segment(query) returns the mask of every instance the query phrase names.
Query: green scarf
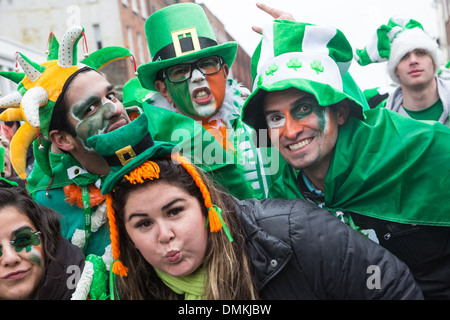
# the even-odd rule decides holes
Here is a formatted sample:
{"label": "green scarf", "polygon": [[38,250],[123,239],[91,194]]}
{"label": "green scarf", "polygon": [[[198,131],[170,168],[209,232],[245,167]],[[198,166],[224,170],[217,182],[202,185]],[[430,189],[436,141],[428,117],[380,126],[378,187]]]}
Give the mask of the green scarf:
{"label": "green scarf", "polygon": [[185,300],[204,300],[205,298],[204,294],[205,294],[206,279],[207,277],[206,268],[203,264],[198,270],[193,273],[186,276],[176,277],[163,272],[155,268],[154,269],[159,278],[163,281],[163,283],[176,293],[185,295]]}
{"label": "green scarf", "polygon": [[[325,179],[325,206],[336,211],[350,211],[376,218],[401,223],[441,226],[450,226],[450,204],[449,200],[450,180],[450,129],[437,122],[417,121],[383,108],[365,111],[367,119],[363,121],[350,117],[340,129],[334,155]],[[302,197],[296,185],[295,177],[287,165],[284,172],[271,189],[270,197],[296,198]]]}

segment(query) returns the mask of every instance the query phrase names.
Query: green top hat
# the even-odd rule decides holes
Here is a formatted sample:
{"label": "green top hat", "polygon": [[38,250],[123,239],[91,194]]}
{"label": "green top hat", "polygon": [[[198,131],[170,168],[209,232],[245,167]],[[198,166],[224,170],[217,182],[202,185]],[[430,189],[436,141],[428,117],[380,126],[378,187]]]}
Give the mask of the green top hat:
{"label": "green top hat", "polygon": [[364,119],[362,105],[356,100],[344,91],[343,77],[347,72],[353,58],[352,47],[341,31],[333,27],[321,26],[304,23],[281,20],[276,20],[264,29],[262,39],[252,57],[251,67],[253,82],[253,92],[245,101],[243,112],[243,120],[257,130],[268,128],[262,110],[263,99],[268,92],[284,90],[290,88],[295,88],[312,94],[321,106],[331,106],[345,99],[349,102],[351,113],[360,119]]}
{"label": "green top hat", "polygon": [[87,139],[87,143],[99,154],[106,160],[112,171],[107,176],[102,186],[102,193],[106,194],[112,191],[120,179],[125,175],[146,161],[152,158],[157,158],[165,155],[169,155],[178,149],[175,144],[164,142],[154,141],[151,136],[148,130],[148,119],[146,114],[141,114],[139,117],[130,123],[118,129],[111,132],[92,136]]}
{"label": "green top hat", "polygon": [[156,75],[159,70],[181,63],[199,59],[204,57],[216,55],[221,56],[230,68],[235,59],[237,51],[237,43],[233,41],[222,44],[218,44],[203,8],[200,5],[192,3],[178,3],[180,4],[171,5],[155,12],[147,20],[145,26],[145,30],[152,61],[141,65],[137,70],[139,79],[143,87],[150,90],[156,90],[154,84],[156,79]]}

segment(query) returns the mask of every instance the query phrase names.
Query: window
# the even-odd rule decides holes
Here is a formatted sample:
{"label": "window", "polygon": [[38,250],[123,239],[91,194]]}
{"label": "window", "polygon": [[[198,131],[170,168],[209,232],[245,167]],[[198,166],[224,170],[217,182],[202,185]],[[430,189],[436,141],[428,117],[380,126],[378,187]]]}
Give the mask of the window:
{"label": "window", "polygon": [[102,48],[102,40],[100,26],[99,24],[95,24],[93,25],[94,33],[94,37],[95,43],[96,41],[97,50]]}
{"label": "window", "polygon": [[137,14],[138,12],[138,8],[136,0],[132,0],[132,6],[131,4],[132,10],[133,12]]}
{"label": "window", "polygon": [[146,2],[145,0],[140,0],[140,2],[141,14],[142,18],[147,19],[148,17],[147,11]]}
{"label": "window", "polygon": [[143,43],[141,33],[137,33],[137,43],[138,45],[139,61],[138,65],[139,64],[145,63],[145,59],[143,47]]}
{"label": "window", "polygon": [[128,44],[128,48],[133,55],[134,53],[134,49],[133,36],[132,29],[129,27],[127,27],[127,36]]}
{"label": "window", "polygon": [[122,0],[122,4],[127,7],[129,6],[128,0]]}

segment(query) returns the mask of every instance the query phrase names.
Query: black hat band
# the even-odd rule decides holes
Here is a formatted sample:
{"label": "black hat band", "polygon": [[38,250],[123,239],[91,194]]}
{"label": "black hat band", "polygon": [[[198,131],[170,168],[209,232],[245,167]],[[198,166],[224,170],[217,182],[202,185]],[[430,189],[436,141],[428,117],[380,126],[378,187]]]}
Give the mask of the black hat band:
{"label": "black hat band", "polygon": [[172,43],[164,47],[157,52],[153,58],[153,62],[161,60],[165,60],[178,57],[178,56],[202,49],[218,45],[216,41],[209,38],[202,37],[198,37],[198,42],[200,49],[196,48],[195,43],[196,38],[190,37],[184,37],[179,40],[179,47],[180,51],[177,55],[176,49],[176,45]]}
{"label": "black hat band", "polygon": [[135,157],[154,145],[154,142],[150,134],[151,133],[147,133],[139,143],[134,146],[129,145],[121,149],[116,151],[114,154],[110,155],[102,156],[106,161],[110,167],[124,166]]}

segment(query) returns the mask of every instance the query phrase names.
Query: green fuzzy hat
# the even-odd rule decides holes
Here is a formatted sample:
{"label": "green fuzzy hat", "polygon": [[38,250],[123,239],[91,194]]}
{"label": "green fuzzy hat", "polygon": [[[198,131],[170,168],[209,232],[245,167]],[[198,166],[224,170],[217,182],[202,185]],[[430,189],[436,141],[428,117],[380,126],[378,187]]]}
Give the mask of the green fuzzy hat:
{"label": "green fuzzy hat", "polygon": [[263,99],[268,92],[295,88],[312,94],[321,106],[331,106],[345,99],[349,102],[351,113],[360,119],[364,119],[362,105],[350,95],[344,92],[343,75],[347,73],[353,58],[352,48],[342,32],[333,27],[325,27],[304,23],[281,20],[275,20],[272,24],[263,29],[263,36],[261,41],[253,54],[251,67],[253,82],[253,90],[250,96],[245,101],[243,112],[243,120],[257,130],[268,128],[262,110]]}
{"label": "green fuzzy hat", "polygon": [[125,175],[149,159],[169,155],[178,150],[175,144],[166,142],[154,141],[151,136],[148,130],[148,119],[145,113],[127,125],[108,133],[92,136],[87,139],[87,143],[99,154],[105,159],[112,171],[107,176],[102,186],[102,193],[107,194],[112,191],[119,180]]}
{"label": "green fuzzy hat", "polygon": [[49,39],[48,61],[40,64],[31,60],[22,54],[17,53],[17,61],[21,66],[24,73],[1,72],[0,75],[10,79],[18,83],[18,90],[0,99],[0,108],[5,108],[0,120],[9,121],[25,121],[14,136],[11,142],[11,162],[15,170],[21,179],[26,180],[26,153],[29,145],[34,142],[34,156],[40,167],[47,175],[52,176],[52,171],[49,159],[49,152],[51,144],[49,137],[49,127],[54,107],[67,82],[69,82],[80,69],[87,67],[97,70],[114,61],[132,56],[128,49],[119,47],[106,47],[88,55],[78,64],[77,57],[77,44],[84,34],[84,28],[80,26],[73,26],[66,31],[60,44],[51,32]]}
{"label": "green fuzzy hat", "polygon": [[145,30],[152,61],[137,67],[138,77],[143,87],[150,90],[156,90],[154,85],[158,71],[174,65],[215,55],[221,56],[230,68],[235,59],[237,51],[237,43],[233,41],[222,44],[218,44],[206,15],[203,9],[200,5],[192,3],[179,3],[162,8],[151,15],[147,20],[145,24]]}

